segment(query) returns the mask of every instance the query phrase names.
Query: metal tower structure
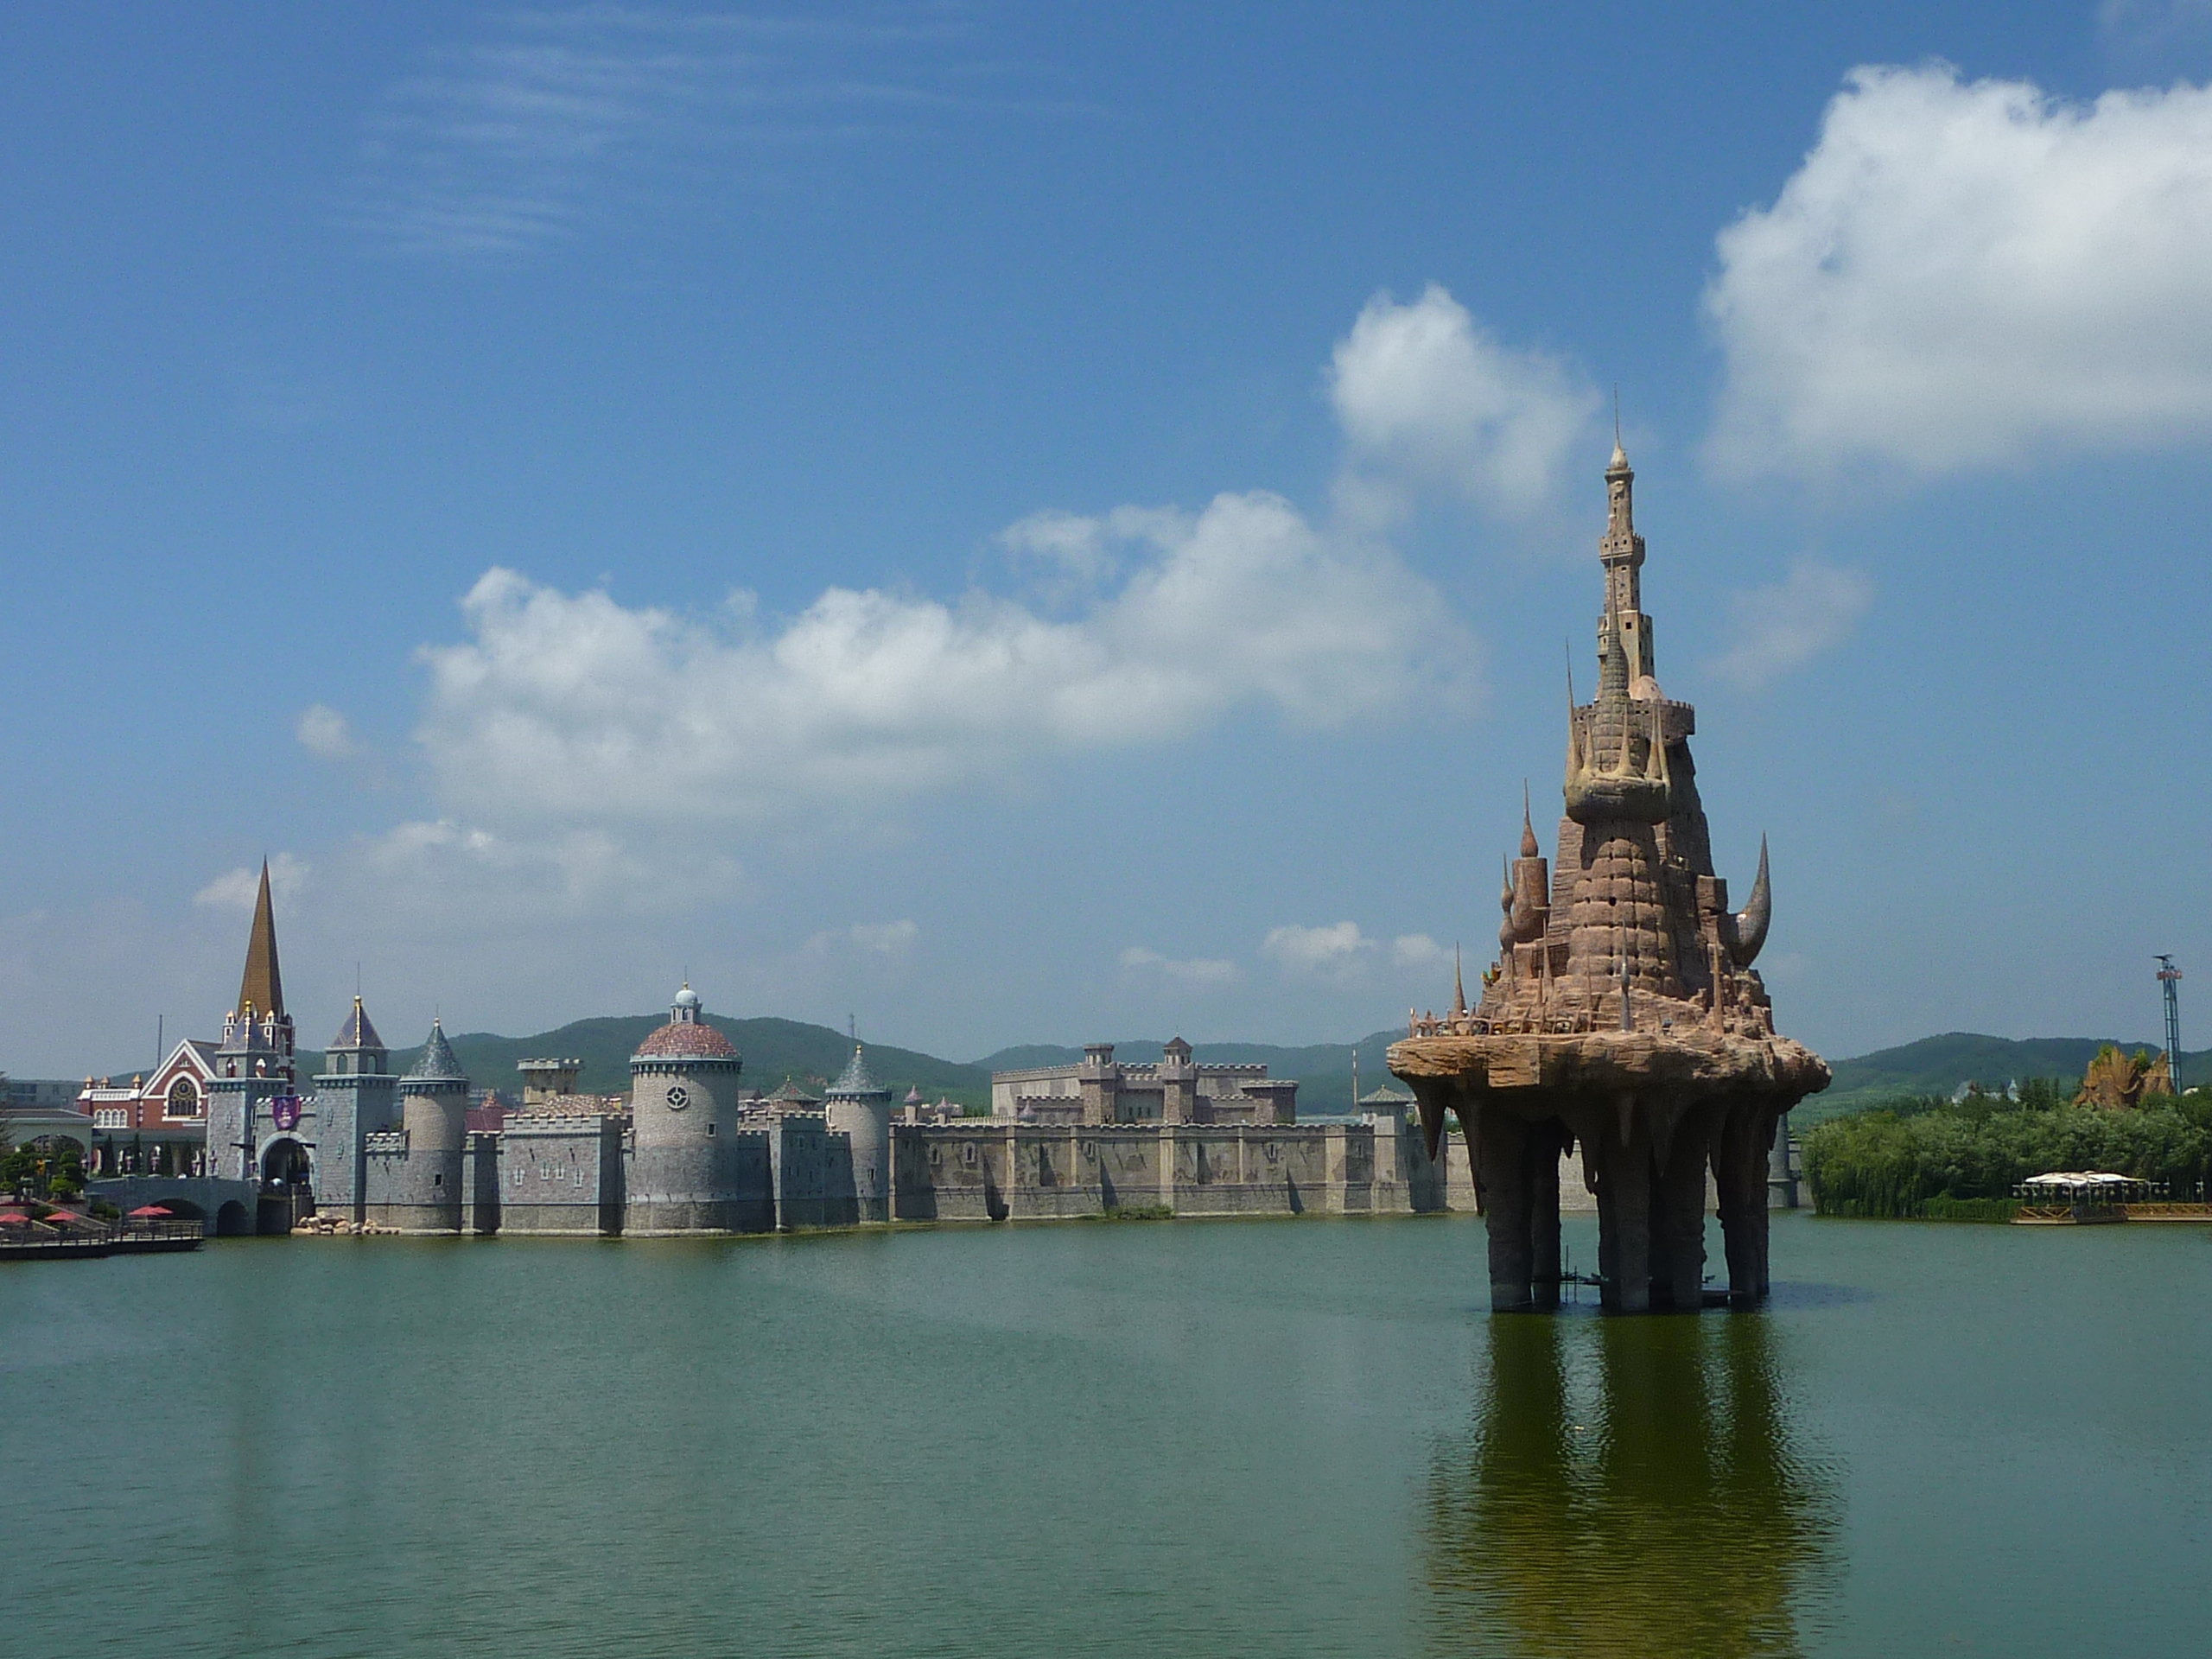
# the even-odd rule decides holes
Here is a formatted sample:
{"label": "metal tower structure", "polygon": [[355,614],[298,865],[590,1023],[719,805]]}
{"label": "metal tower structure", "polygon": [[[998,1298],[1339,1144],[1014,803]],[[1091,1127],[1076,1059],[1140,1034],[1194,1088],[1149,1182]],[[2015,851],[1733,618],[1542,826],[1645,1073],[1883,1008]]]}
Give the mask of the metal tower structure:
{"label": "metal tower structure", "polygon": [[2177,985],[2183,976],[2170,954],[2159,954],[2156,958],[2162,964],[2157,976],[2162,985],[2168,1065],[2173,1087],[2177,1095],[2183,1089],[2179,1069],[2181,1053],[2179,1033]]}

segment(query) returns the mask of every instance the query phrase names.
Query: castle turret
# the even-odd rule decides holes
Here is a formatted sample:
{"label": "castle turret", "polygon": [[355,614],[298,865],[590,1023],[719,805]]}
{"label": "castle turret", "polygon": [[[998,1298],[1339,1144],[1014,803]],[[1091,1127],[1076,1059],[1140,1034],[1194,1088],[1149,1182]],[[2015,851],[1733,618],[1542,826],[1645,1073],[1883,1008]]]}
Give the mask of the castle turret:
{"label": "castle turret", "polygon": [[828,1202],[831,1219],[869,1224],[891,1220],[891,1099],[889,1091],[877,1084],[868,1068],[861,1046],[855,1041],[850,1062],[826,1093],[824,1109],[829,1135],[849,1137],[851,1161],[851,1197],[848,1211],[841,1194],[830,1193]]}
{"label": "castle turret", "polygon": [[355,1223],[364,1219],[366,1198],[364,1152],[365,1136],[391,1131],[398,1123],[397,1078],[389,1071],[387,1051],[357,995],[348,1016],[326,1050],[325,1071],[315,1077],[314,1108],[318,1127],[317,1207],[321,1211]]}
{"label": "castle turret", "polygon": [[740,1132],[739,1088],[742,1058],[727,1036],[702,1019],[702,1001],[686,982],[673,1001],[669,1021],[645,1037],[632,1058],[633,1147],[623,1230],[633,1236],[765,1230],[774,1224],[766,1140]]}
{"label": "castle turret", "polygon": [[469,1082],[442,1031],[442,1021],[435,1020],[422,1055],[398,1084],[400,1124],[399,1133],[365,1137],[365,1211],[366,1217],[411,1234],[454,1234],[462,1230],[466,1193],[463,1176]]}

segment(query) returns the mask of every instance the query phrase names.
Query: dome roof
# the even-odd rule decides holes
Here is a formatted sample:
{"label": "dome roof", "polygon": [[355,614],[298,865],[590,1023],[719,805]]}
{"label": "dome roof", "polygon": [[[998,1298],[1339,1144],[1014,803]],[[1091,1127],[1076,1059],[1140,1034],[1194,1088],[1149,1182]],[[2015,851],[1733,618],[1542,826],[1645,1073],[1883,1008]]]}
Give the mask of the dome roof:
{"label": "dome roof", "polygon": [[702,1007],[701,996],[689,985],[688,979],[681,988],[673,1002],[672,1007],[696,1011]]}
{"label": "dome roof", "polygon": [[664,1058],[737,1060],[741,1056],[729,1039],[715,1027],[695,1020],[672,1020],[652,1032],[639,1045],[632,1058]]}

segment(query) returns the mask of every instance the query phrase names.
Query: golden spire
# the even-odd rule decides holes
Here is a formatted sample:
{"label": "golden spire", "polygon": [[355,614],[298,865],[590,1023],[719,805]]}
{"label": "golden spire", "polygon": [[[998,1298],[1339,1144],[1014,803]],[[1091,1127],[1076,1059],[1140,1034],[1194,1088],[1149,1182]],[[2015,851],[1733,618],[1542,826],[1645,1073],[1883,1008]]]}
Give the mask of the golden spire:
{"label": "golden spire", "polygon": [[268,862],[264,860],[238,1004],[242,1011],[249,1008],[263,1015],[281,1016],[284,1014]]}

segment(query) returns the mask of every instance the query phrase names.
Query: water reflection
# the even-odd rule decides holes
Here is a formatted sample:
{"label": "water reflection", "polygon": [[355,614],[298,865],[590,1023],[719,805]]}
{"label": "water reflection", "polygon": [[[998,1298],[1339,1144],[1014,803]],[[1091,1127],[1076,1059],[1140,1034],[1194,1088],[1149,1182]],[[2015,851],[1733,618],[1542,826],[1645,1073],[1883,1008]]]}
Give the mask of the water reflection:
{"label": "water reflection", "polygon": [[1491,1320],[1488,1363],[1471,1433],[1440,1449],[1430,1471],[1425,1537],[1432,1645],[1437,1651],[1529,1655],[1793,1655],[1823,1602],[1838,1505],[1836,1482],[1792,1440],[1768,1321],[1742,1317],[1587,1320],[1511,1317]]}

